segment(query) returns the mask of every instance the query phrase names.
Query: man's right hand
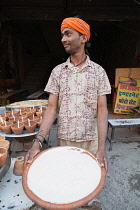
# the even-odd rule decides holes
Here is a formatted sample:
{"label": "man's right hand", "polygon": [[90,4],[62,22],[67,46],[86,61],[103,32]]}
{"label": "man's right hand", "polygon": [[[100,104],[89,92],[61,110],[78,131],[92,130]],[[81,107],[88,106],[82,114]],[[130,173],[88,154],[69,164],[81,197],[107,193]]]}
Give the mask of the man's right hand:
{"label": "man's right hand", "polygon": [[28,152],[26,156],[25,157],[24,165],[25,165],[32,162],[34,157],[40,152],[38,141],[37,143],[36,141]]}

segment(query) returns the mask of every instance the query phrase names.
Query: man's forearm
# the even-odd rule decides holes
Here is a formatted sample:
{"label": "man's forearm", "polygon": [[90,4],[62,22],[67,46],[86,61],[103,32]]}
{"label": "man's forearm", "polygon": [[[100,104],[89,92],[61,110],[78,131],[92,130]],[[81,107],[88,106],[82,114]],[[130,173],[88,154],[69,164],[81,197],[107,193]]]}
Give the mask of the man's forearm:
{"label": "man's forearm", "polygon": [[56,118],[56,110],[55,112],[52,108],[48,107],[45,111],[43,117],[40,127],[39,131],[36,136],[38,138],[43,142],[44,139],[48,134],[50,130],[52,125]]}
{"label": "man's forearm", "polygon": [[101,108],[98,112],[98,118],[97,116],[98,124],[98,149],[101,150],[105,150],[105,145],[107,133],[108,125],[108,110],[105,108]]}

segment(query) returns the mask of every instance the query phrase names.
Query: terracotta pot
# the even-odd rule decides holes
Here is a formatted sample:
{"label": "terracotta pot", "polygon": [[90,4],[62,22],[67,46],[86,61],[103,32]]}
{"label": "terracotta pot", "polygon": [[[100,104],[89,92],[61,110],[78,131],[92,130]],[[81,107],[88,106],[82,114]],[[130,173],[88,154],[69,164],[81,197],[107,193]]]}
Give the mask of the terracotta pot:
{"label": "terracotta pot", "polygon": [[19,115],[25,115],[27,111],[28,112],[31,110],[29,108],[21,108],[19,111]]}
{"label": "terracotta pot", "polygon": [[30,117],[34,115],[33,114],[32,112],[26,112],[27,119],[28,118]]}
{"label": "terracotta pot", "polygon": [[23,120],[23,122],[20,118],[19,121],[20,122],[24,124],[24,129],[26,129],[25,126],[26,123],[28,123],[28,119]]}
{"label": "terracotta pot", "polygon": [[36,121],[36,123],[39,119],[39,117],[37,116],[33,116],[28,118],[32,121]]}
{"label": "terracotta pot", "polygon": [[42,119],[38,119],[37,124],[37,125],[39,128],[42,121]]}
{"label": "terracotta pot", "polygon": [[0,115],[2,116],[0,117],[9,117],[10,115],[10,113],[8,112]]}
{"label": "terracotta pot", "polygon": [[9,120],[6,122],[14,124],[18,122],[15,120]]}
{"label": "terracotta pot", "polygon": [[0,122],[0,131],[2,131],[1,126],[1,125],[4,123]]}
{"label": "terracotta pot", "polygon": [[25,125],[28,124],[28,120],[23,122],[24,126],[24,130],[26,130],[26,129]]}
{"label": "terracotta pot", "polygon": [[17,135],[18,135],[22,134],[24,127],[24,123],[20,122],[19,121],[19,126],[18,128],[18,123],[13,124],[11,127],[12,131]]}
{"label": "terracotta pot", "polygon": [[3,147],[7,149],[8,151],[10,144],[11,143],[7,140],[0,140],[0,147]]}
{"label": "terracotta pot", "polygon": [[14,116],[19,115],[19,111],[15,110],[10,111],[8,112],[9,116],[16,115]]}
{"label": "terracotta pot", "polygon": [[26,115],[26,111],[20,111],[19,114],[19,116]]}
{"label": "terracotta pot", "polygon": [[36,114],[38,117],[42,117],[46,109],[46,107],[41,107],[43,108],[38,108],[36,112]]}
{"label": "terracotta pot", "polygon": [[40,129],[41,121],[37,121],[37,127],[39,127]]}
{"label": "terracotta pot", "polygon": [[3,147],[0,147],[0,167],[3,167],[5,164],[7,156],[7,149]]}
{"label": "terracotta pot", "polygon": [[17,176],[22,176],[24,167],[24,157],[22,156],[18,156],[20,157],[17,157],[14,165],[13,174]]}
{"label": "terracotta pot", "polygon": [[35,107],[34,109],[28,109],[30,110],[26,112],[26,115],[29,117],[33,117],[31,116],[35,115],[36,111]]}
{"label": "terracotta pot", "polygon": [[7,134],[11,134],[12,132],[11,127],[12,123],[11,122],[7,122],[6,125],[4,124],[1,125],[1,128],[3,132]]}
{"label": "terracotta pot", "polygon": [[18,115],[12,115],[8,116],[8,119],[18,118],[20,116]]}
{"label": "terracotta pot", "polygon": [[5,140],[5,136],[0,136],[0,140]]}
{"label": "terracotta pot", "polygon": [[43,117],[43,115],[45,111],[41,111],[43,112],[39,111],[35,113],[37,114],[36,115],[39,117]]}
{"label": "terracotta pot", "polygon": [[21,122],[27,121],[28,117],[27,119],[27,115],[23,115],[19,116],[18,120]]}
{"label": "terracotta pot", "polygon": [[3,121],[7,121],[8,119],[8,117],[3,117],[0,116],[1,119],[2,117],[2,120],[0,119],[0,121],[2,122]]}
{"label": "terracotta pot", "polygon": [[24,117],[22,118],[28,118],[27,114],[26,113],[22,113],[22,115],[19,115],[19,119],[20,118]]}
{"label": "terracotta pot", "polygon": [[7,121],[17,121],[18,120],[18,116],[14,117],[13,116],[9,117],[9,120]]}
{"label": "terracotta pot", "polygon": [[19,113],[21,109],[21,112],[25,111],[23,112],[28,111],[29,111],[29,108],[25,107],[26,108],[20,108],[19,111]]}
{"label": "terracotta pot", "polygon": [[39,112],[47,110],[46,109],[46,107],[42,107],[42,110],[41,108],[37,108],[36,112]]}
{"label": "terracotta pot", "polygon": [[30,121],[30,127],[28,122],[24,124],[26,129],[28,132],[29,133],[33,133],[35,131],[37,124],[38,123],[34,121]]}

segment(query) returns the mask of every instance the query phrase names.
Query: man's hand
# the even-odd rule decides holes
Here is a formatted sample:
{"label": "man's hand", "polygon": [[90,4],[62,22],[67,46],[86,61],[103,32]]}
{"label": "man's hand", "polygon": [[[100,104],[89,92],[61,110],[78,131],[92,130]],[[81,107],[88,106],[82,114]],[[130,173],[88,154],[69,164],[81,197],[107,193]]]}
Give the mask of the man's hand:
{"label": "man's hand", "polygon": [[96,157],[101,167],[105,167],[106,173],[108,170],[108,162],[107,158],[106,153],[104,150],[100,151],[102,150],[98,150],[96,154]]}
{"label": "man's hand", "polygon": [[[34,157],[40,152],[39,145],[37,145],[36,146],[34,145],[31,147],[31,149],[28,151],[27,155],[25,157],[24,165],[26,165],[27,163],[31,163],[33,160]],[[34,143],[35,144],[35,143]]]}

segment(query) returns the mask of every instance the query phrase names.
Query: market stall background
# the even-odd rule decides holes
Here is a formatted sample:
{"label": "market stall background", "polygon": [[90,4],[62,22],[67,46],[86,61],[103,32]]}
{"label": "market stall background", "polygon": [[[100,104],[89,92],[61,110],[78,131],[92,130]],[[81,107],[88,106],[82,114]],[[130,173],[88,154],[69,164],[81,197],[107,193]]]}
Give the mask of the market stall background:
{"label": "market stall background", "polygon": [[[134,0],[129,1],[127,0],[102,1],[104,0],[94,1],[86,0],[67,1],[45,0],[39,1],[27,0],[18,2],[14,0],[9,1],[1,0],[0,3],[1,10],[0,17],[1,27],[0,60],[0,88],[1,94],[14,90],[28,90],[28,94],[24,95],[24,99],[38,91],[35,97],[40,98],[48,97],[48,95],[43,95],[43,91],[52,70],[56,65],[65,61],[68,56],[65,52],[61,43],[60,25],[63,18],[70,16],[79,15],[83,17],[91,26],[91,39],[87,46],[87,49],[91,59],[98,63],[105,68],[112,87],[115,85],[115,68],[140,68],[140,37],[139,33],[140,29],[140,6],[138,1]],[[12,97],[7,103],[19,100],[19,95],[16,99]],[[112,98],[108,95],[108,102],[112,104]]]}

